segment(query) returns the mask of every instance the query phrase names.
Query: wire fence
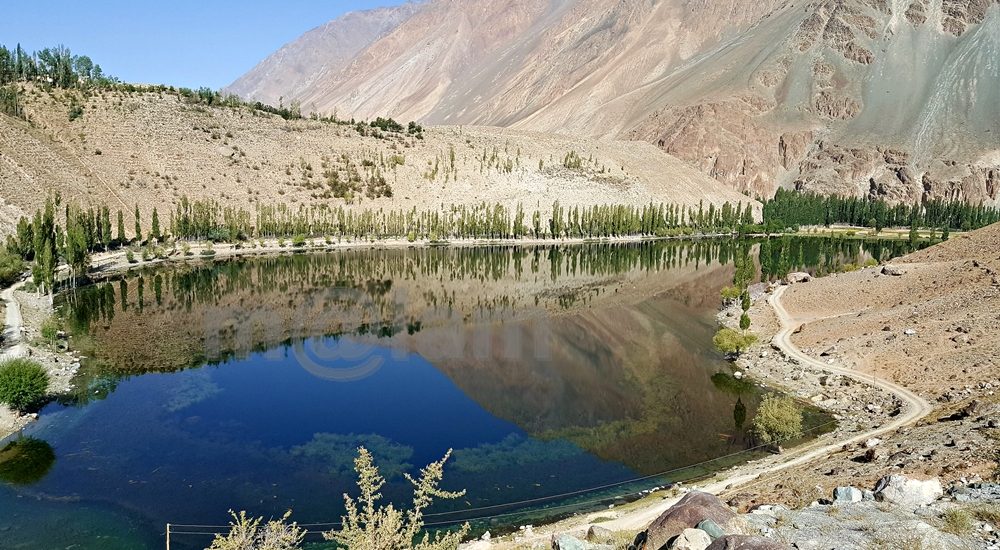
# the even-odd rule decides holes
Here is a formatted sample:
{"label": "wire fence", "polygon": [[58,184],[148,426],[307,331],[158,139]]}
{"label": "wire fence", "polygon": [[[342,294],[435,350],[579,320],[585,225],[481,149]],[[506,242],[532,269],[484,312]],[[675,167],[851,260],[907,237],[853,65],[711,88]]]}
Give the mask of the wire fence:
{"label": "wire fence", "polygon": [[[650,493],[650,488],[632,491],[622,494],[606,494],[597,498],[547,506],[537,507],[545,504],[629,486],[661,478],[667,484],[691,482],[709,476],[713,472],[703,472],[681,479],[668,477],[681,472],[703,468],[716,463],[730,461],[739,457],[774,447],[774,443],[756,445],[736,452],[661,472],[588,488],[528,499],[492,505],[425,514],[424,517],[435,519],[424,523],[424,527],[441,528],[468,523],[472,524],[535,512],[544,513],[551,517],[557,512],[568,510],[583,510],[612,501],[631,501]],[[171,550],[171,542],[176,537],[202,537],[211,542],[208,538],[228,534],[233,525],[212,525],[167,523],[165,533],[167,550]],[[319,523],[296,523],[298,527],[306,529],[306,539],[318,540],[326,533],[344,524],[339,521]],[[835,419],[804,430],[805,434],[815,433],[837,424]],[[514,508],[507,512],[475,516],[477,513]],[[463,515],[452,519],[443,518]],[[787,443],[788,439],[776,443]]]}

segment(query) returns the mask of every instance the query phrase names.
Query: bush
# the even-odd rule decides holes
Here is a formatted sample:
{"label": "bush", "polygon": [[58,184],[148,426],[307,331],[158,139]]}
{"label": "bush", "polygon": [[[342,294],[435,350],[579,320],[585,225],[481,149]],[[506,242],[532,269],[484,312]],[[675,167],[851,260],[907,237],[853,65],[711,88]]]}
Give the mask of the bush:
{"label": "bush", "polygon": [[963,535],[969,533],[973,527],[973,516],[969,511],[959,508],[953,508],[946,511],[942,516],[943,524],[943,531],[957,535]]}
{"label": "bush", "polygon": [[751,332],[742,332],[729,328],[722,328],[717,332],[713,338],[713,343],[718,350],[728,355],[737,355],[757,342],[757,336]]}
{"label": "bush", "polygon": [[764,397],[752,422],[751,433],[760,442],[766,444],[778,444],[784,441],[801,437],[802,433],[802,413],[796,402],[790,397],[773,394]]}
{"label": "bush", "polygon": [[4,250],[0,252],[0,286],[6,287],[16,282],[21,277],[25,270],[25,265],[22,259],[16,255]]}
{"label": "bush", "polygon": [[127,250],[126,253],[126,259],[129,264],[134,264],[138,261],[135,256],[134,252],[131,250]]}
{"label": "bush", "polygon": [[722,298],[723,302],[728,303],[740,298],[742,292],[740,288],[735,286],[727,286],[722,289],[720,293]]}
{"label": "bush", "polygon": [[7,360],[0,364],[0,403],[4,403],[16,410],[24,412],[41,403],[47,393],[48,385],[48,376],[43,367],[36,362],[21,358]]}
{"label": "bush", "polygon": [[306,244],[306,239],[304,235],[298,234],[293,236],[292,241],[292,246],[298,248],[303,248]]}
{"label": "bush", "polygon": [[55,341],[61,328],[58,319],[53,316],[49,316],[42,324],[40,328],[40,332],[43,339],[50,342]]}

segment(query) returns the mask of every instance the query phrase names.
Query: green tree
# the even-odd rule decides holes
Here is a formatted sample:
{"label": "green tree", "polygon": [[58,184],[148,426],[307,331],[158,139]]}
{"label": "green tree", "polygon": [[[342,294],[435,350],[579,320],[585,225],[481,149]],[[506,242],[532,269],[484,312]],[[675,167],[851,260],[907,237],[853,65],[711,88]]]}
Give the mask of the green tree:
{"label": "green tree", "polygon": [[724,327],[717,332],[713,338],[713,343],[718,350],[728,355],[738,355],[746,349],[757,342],[757,336],[751,332],[742,332],[726,327]]}
{"label": "green tree", "polygon": [[149,234],[149,238],[154,241],[158,241],[161,237],[159,223],[157,208],[155,206],[153,209],[151,221],[151,229]]}
{"label": "green tree", "polygon": [[127,238],[125,232],[125,227],[123,214],[121,210],[118,210],[117,215],[117,240],[119,245],[123,245],[127,242]]}
{"label": "green tree", "polygon": [[788,440],[802,437],[802,413],[799,407],[791,397],[774,394],[765,396],[758,408],[751,426],[751,432],[756,439],[762,443],[776,445]]}
{"label": "green tree", "polygon": [[134,240],[139,243],[143,242],[142,241],[142,234],[140,213],[138,205],[136,205],[134,212],[135,227]]}
{"label": "green tree", "polygon": [[751,324],[751,320],[748,314],[745,311],[740,318],[740,327],[743,332],[745,332],[750,329]]}

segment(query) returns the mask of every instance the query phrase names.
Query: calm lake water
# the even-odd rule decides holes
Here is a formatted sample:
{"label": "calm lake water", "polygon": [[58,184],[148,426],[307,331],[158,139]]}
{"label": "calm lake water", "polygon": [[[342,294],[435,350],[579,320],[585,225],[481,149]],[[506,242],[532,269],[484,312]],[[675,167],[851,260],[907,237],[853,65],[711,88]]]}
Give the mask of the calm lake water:
{"label": "calm lake water", "polygon": [[[829,270],[903,252],[904,244],[786,238],[765,244],[714,241],[520,248],[503,247],[361,250],[240,260],[138,271],[61,296],[60,307],[71,328],[73,346],[87,356],[73,394],[46,406],[25,435],[48,443],[56,458],[40,451],[36,471],[0,485],[0,548],[161,548],[165,524],[225,525],[229,508],[275,517],[290,509],[301,524],[339,521],[343,492],[354,492],[352,462],[359,445],[371,450],[388,481],[386,497],[404,503],[408,494],[402,476],[454,450],[443,486],[469,491],[464,498],[434,507],[433,523],[500,515],[476,524],[496,530],[606,503],[597,501],[699,474],[749,458],[744,431],[760,398],[759,390],[732,377],[727,363],[711,347],[720,289],[733,279],[732,257],[746,245],[767,279],[789,269]],[[173,536],[173,548],[200,548],[210,544],[213,529],[193,527]],[[813,425],[827,422],[822,416],[809,417]]]}

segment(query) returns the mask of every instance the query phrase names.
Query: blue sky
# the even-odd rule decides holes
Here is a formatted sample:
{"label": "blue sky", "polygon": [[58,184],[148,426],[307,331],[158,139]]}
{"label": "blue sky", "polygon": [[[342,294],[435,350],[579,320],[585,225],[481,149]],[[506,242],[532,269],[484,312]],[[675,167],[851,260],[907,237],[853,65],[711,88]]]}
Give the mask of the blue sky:
{"label": "blue sky", "polygon": [[87,54],[109,74],[130,82],[157,83],[191,87],[206,86],[217,89],[230,83],[276,49],[307,31],[349,11],[399,3],[395,0],[249,0],[241,2],[193,0],[150,1],[142,0],[31,0],[5,3],[0,18],[0,44],[12,47],[19,41],[27,51],[63,44],[77,54]]}

